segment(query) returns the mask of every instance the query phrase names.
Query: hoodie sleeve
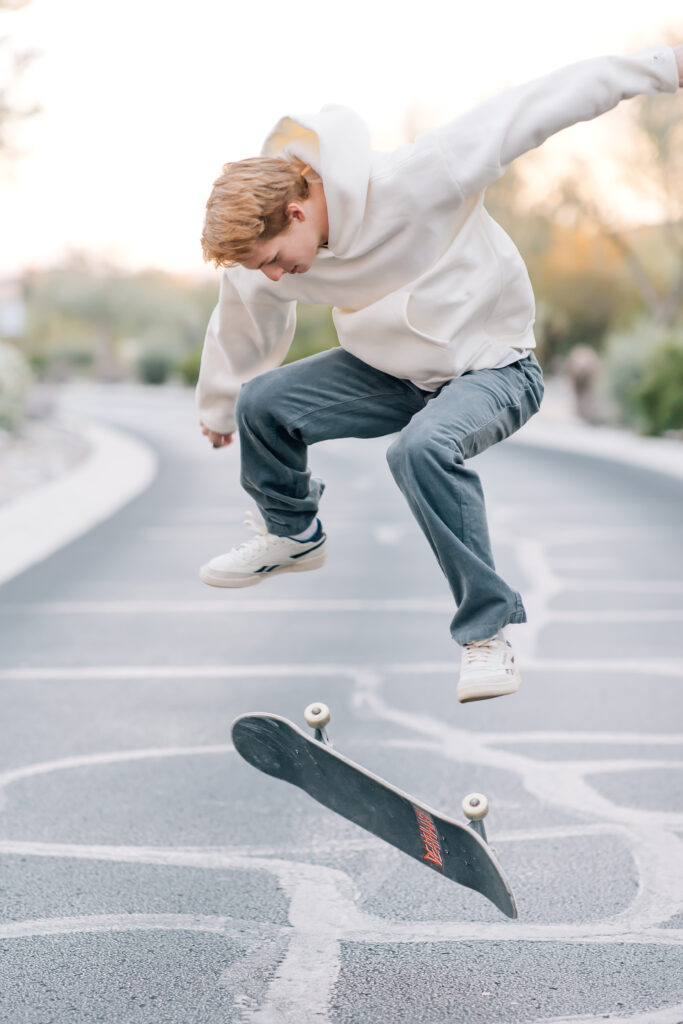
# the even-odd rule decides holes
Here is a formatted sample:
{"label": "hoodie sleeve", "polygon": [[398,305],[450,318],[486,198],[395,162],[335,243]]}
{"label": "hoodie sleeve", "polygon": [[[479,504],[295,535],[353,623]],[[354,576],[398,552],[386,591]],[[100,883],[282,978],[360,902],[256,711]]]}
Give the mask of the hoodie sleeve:
{"label": "hoodie sleeve", "polygon": [[196,396],[200,419],[209,429],[225,435],[235,431],[234,408],[241,384],[261,373],[280,365],[290,347],[296,327],[296,301],[276,297],[264,276],[240,267],[234,267],[224,271],[218,303],[209,321],[203,349]]}
{"label": "hoodie sleeve", "polygon": [[450,174],[463,196],[474,194],[499,178],[514,159],[544,142],[548,137],[577,122],[592,119],[613,108],[622,100],[638,95],[677,91],[679,78],[675,54],[669,46],[658,46],[627,56],[608,56],[582,61],[515,88],[479,105],[467,114],[423,136],[424,140],[436,141],[446,159]]}

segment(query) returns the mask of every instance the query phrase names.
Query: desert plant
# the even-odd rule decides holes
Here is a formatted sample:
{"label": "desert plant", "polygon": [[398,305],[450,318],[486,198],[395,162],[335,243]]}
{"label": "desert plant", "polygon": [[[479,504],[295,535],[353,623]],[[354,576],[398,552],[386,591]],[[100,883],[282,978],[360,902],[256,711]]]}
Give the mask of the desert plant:
{"label": "desert plant", "polygon": [[338,341],[331,314],[331,310],[327,307],[310,305],[299,303],[297,310],[297,326],[291,347],[284,362],[290,363],[336,346]]}
{"label": "desert plant", "polygon": [[166,353],[158,351],[146,351],[139,358],[137,364],[137,373],[139,378],[143,383],[157,385],[162,385],[168,380],[172,367],[172,360]]}
{"label": "desert plant", "polygon": [[202,348],[198,346],[185,353],[176,364],[177,371],[183,383],[191,387],[195,386],[198,379],[201,360]]}
{"label": "desert plant", "polygon": [[28,361],[21,351],[13,344],[0,341],[0,428],[7,430],[14,431],[18,429],[25,418],[32,375]]}
{"label": "desert plant", "polygon": [[645,379],[656,352],[661,347],[677,339],[671,328],[648,318],[637,321],[630,329],[611,333],[604,344],[603,369],[605,388],[614,401],[618,419],[622,424],[636,427],[640,429],[644,427],[642,407],[635,395]]}
{"label": "desert plant", "polygon": [[672,340],[656,349],[648,366],[644,377],[633,393],[633,399],[642,417],[645,432],[651,435],[660,435],[670,431],[683,430],[683,343]]}

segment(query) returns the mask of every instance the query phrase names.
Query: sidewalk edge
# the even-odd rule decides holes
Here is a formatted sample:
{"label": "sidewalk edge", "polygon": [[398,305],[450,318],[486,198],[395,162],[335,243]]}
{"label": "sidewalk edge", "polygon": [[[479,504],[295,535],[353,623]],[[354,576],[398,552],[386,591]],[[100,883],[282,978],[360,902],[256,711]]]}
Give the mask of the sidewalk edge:
{"label": "sidewalk edge", "polygon": [[594,427],[577,421],[561,422],[545,422],[532,419],[519,433],[512,436],[509,440],[514,443],[571,452],[633,465],[683,480],[683,444],[678,439],[645,437],[622,430],[604,427]]}
{"label": "sidewalk edge", "polygon": [[91,454],[73,469],[63,475],[0,506],[0,585],[44,559],[114,513],[146,489],[156,476],[158,464],[156,456],[151,448],[129,435],[111,428],[82,422],[79,429],[91,448]]}

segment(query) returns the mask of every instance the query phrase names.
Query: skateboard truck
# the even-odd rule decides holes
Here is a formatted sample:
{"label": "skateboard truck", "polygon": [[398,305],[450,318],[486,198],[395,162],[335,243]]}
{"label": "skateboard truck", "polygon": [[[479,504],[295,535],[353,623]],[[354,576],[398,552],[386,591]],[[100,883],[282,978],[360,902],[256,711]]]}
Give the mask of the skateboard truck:
{"label": "skateboard truck", "polygon": [[325,704],[321,702],[314,702],[306,707],[304,711],[305,722],[314,729],[315,739],[327,745],[332,746],[331,742],[325,728],[328,724],[331,717],[331,713],[329,707]]}
{"label": "skateboard truck", "polygon": [[487,797],[480,793],[471,793],[464,798],[462,804],[463,811],[468,820],[470,827],[479,834],[484,841],[488,843],[486,832],[483,820],[488,813],[489,805]]}

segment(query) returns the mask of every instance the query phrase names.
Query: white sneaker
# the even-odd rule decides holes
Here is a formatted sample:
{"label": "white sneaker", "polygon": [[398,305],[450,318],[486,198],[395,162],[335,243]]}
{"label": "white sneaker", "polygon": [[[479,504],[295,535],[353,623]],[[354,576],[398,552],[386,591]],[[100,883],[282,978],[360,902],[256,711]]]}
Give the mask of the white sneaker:
{"label": "white sneaker", "polygon": [[492,698],[516,692],[521,684],[521,677],[515,666],[514,656],[510,643],[493,636],[492,638],[463,645],[460,676],[456,689],[456,696],[461,703]]}
{"label": "white sneaker", "polygon": [[234,588],[251,586],[279,573],[308,571],[320,568],[326,560],[326,536],[319,521],[317,531],[308,541],[299,541],[289,537],[282,537],[268,533],[265,523],[248,511],[243,524],[255,532],[256,536],[224,554],[217,556],[201,567],[199,575],[203,582],[212,586]]}

